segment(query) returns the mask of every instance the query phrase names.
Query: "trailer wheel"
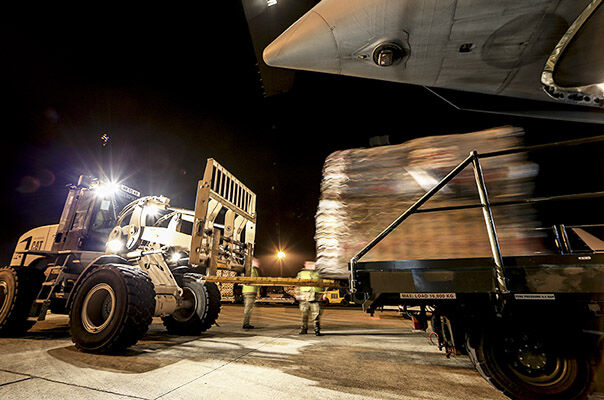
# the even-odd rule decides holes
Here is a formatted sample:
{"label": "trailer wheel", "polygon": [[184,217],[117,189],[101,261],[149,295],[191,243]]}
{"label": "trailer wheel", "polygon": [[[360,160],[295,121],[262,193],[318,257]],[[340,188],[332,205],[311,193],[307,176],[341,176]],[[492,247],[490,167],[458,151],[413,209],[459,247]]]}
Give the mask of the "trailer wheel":
{"label": "trailer wheel", "polygon": [[220,312],[221,304],[221,295],[217,285],[211,282],[199,281],[203,276],[196,274],[188,273],[183,275],[183,303],[184,307],[177,310],[169,316],[162,318],[164,325],[168,331],[173,334],[191,336],[195,336],[209,329],[215,322]]}
{"label": "trailer wheel", "polygon": [[77,289],[70,311],[70,329],[73,341],[78,349],[86,352],[109,353],[121,352],[141,339],[148,329],[155,311],[155,294],[153,285],[147,273],[138,268],[126,265],[108,264],[100,267],[88,275],[82,282]]}
{"label": "trailer wheel", "polygon": [[21,335],[31,328],[36,322],[27,320],[34,300],[39,291],[42,278],[42,273],[38,270],[34,268],[24,267],[2,267],[0,270],[0,336],[17,336]]}
{"label": "trailer wheel", "polygon": [[583,399],[587,396],[591,385],[593,372],[588,353],[580,347],[578,338],[572,338],[549,340],[543,336],[549,330],[544,326],[542,331],[535,329],[523,328],[522,324],[512,324],[508,322],[507,326],[497,325],[485,329],[474,337],[467,336],[466,347],[471,359],[479,373],[496,388],[512,399],[548,399],[552,398]]}

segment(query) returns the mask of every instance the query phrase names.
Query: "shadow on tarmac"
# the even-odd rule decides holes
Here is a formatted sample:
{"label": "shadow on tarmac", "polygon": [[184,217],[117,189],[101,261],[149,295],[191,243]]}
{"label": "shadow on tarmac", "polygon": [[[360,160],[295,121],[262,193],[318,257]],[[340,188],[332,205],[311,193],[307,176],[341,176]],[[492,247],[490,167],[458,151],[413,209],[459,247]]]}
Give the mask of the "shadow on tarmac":
{"label": "shadow on tarmac", "polygon": [[20,338],[35,340],[63,339],[70,338],[71,336],[68,326],[59,326],[47,329],[43,329],[29,332],[24,336],[20,336]]}
{"label": "shadow on tarmac", "polygon": [[[238,363],[277,370],[287,374],[313,381],[316,386],[348,393],[367,394],[370,387],[379,387],[382,394],[388,393],[395,397],[401,394],[401,384],[408,379],[419,379],[430,375],[429,384],[414,385],[418,397],[433,384],[452,385],[461,377],[471,379],[476,374],[469,362],[448,361],[439,353],[410,350],[374,348],[369,342],[366,346],[363,339],[354,339],[353,345],[338,345],[312,335],[297,335],[296,331],[259,343],[255,340],[253,347],[238,339],[254,337],[260,329],[245,332],[233,330],[209,333],[196,337],[187,337],[168,335],[161,331],[153,331],[123,355],[102,355],[79,352],[73,345],[49,350],[48,355],[77,367],[132,374],[149,372],[181,361]],[[366,336],[376,337],[395,336],[394,341],[399,337],[413,337],[418,335],[411,332],[336,332],[328,332],[325,336],[353,337]],[[479,398],[489,399],[489,391],[480,385],[474,390],[471,383],[469,390],[480,394]],[[401,361],[407,366],[401,369]],[[272,326],[267,331],[276,329]]]}
{"label": "shadow on tarmac", "polygon": [[[50,349],[46,352],[54,358],[81,368],[88,368],[105,371],[136,374],[152,371],[186,359],[193,361],[205,361],[215,359],[224,359],[226,352],[211,348],[225,343],[219,337],[224,337],[229,340],[229,351],[238,350],[243,353],[248,353],[255,349],[232,343],[232,339],[251,336],[250,334],[231,332],[227,334],[217,333],[208,333],[201,336],[183,336],[171,335],[161,331],[157,331],[148,334],[134,346],[127,349],[125,353],[119,354],[98,354],[81,352],[74,345]],[[48,339],[52,337],[45,336],[47,331],[35,332],[35,339]],[[69,337],[69,330],[67,329],[64,337]],[[205,347],[194,344],[204,344]],[[203,342],[197,341],[203,338]]]}
{"label": "shadow on tarmac", "polygon": [[[458,387],[463,384],[463,398],[502,399],[477,374],[466,357],[447,360],[442,353],[419,350],[423,339],[415,332],[397,330],[389,331],[360,331],[346,325],[337,327],[334,321],[331,329],[326,329],[324,337],[317,337],[312,334],[298,335],[292,324],[261,326],[249,331],[243,331],[231,321],[223,325],[224,329],[211,330],[200,336],[179,336],[167,334],[160,325],[154,324],[150,332],[136,345],[123,354],[115,355],[102,355],[79,352],[73,345],[54,348],[47,351],[53,358],[80,368],[131,374],[151,372],[184,360],[212,365],[238,364],[279,371],[285,374],[309,380],[312,385],[340,392],[372,396],[378,387],[381,398],[398,398],[402,395],[430,399],[436,387]],[[63,322],[59,324],[52,323],[47,329],[38,329],[26,335],[25,340],[70,339],[69,327]],[[267,337],[265,341],[251,340],[255,336]],[[388,324],[383,328],[389,330],[393,325]]]}

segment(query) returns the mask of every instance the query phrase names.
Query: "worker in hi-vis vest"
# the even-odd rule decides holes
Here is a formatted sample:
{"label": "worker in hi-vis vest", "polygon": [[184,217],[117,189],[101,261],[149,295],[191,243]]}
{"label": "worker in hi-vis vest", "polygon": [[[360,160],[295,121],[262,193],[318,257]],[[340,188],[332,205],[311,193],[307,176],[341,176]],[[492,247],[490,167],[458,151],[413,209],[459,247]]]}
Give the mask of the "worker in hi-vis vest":
{"label": "worker in hi-vis vest", "polygon": [[[301,329],[299,334],[306,334],[308,330],[308,324],[309,310],[311,313],[315,335],[320,336],[320,317],[321,311],[320,306],[320,302],[323,296],[323,289],[319,287],[305,286],[299,288],[299,293],[298,297],[301,314]],[[297,275],[297,279],[318,279],[319,277],[318,272],[316,272],[316,266],[315,262],[307,261],[304,264],[304,268]]]}
{"label": "worker in hi-vis vest", "polygon": [[[250,324],[251,314],[254,307],[257,294],[258,290],[258,286],[250,285],[243,285],[242,292],[244,299],[244,308],[243,329],[252,329],[255,327]],[[259,270],[260,268],[259,260],[255,258],[252,260],[251,277],[256,277],[260,276]]]}

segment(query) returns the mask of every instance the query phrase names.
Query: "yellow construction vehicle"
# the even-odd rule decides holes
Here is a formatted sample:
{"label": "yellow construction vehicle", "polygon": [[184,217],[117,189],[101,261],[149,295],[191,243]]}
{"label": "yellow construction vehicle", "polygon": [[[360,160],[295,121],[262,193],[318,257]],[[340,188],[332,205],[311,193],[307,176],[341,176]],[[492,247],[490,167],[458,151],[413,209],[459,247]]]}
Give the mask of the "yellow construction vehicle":
{"label": "yellow construction vehicle", "polygon": [[[72,339],[79,350],[94,352],[118,352],[134,344],[146,333],[153,316],[161,316],[168,332],[186,335],[197,335],[214,325],[220,311],[220,293],[215,282],[272,286],[295,285],[334,286],[334,281],[260,277],[250,277],[254,249],[256,216],[256,195],[213,159],[208,159],[202,181],[198,183],[195,210],[188,210],[171,206],[169,198],[162,196],[139,197],[139,193],[122,185],[103,185],[96,181],[82,177],[77,185],[71,187],[59,223],[31,230],[20,238],[9,267],[0,268],[0,335],[20,335],[46,316],[47,312],[69,314]],[[124,198],[131,201],[122,208]]]}
{"label": "yellow construction vehicle", "polygon": [[328,290],[324,292],[324,298],[325,298],[324,302],[327,304],[337,304],[345,306],[352,304],[356,304],[351,300],[350,294],[343,288],[339,288],[341,289]]}

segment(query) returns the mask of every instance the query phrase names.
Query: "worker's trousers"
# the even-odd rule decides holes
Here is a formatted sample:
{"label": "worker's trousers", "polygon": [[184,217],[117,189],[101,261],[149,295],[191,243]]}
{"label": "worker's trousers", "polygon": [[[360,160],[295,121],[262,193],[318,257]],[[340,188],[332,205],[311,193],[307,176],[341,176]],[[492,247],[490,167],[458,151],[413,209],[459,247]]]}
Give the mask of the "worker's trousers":
{"label": "worker's trousers", "polygon": [[311,318],[315,329],[320,329],[320,316],[321,312],[320,307],[320,302],[316,301],[301,300],[299,304],[300,309],[301,313],[301,329],[308,329],[308,325],[309,311],[311,312]]}
{"label": "worker's trousers", "polygon": [[257,293],[244,293],[244,311],[243,326],[251,325],[250,324],[251,314],[255,304],[256,294]]}

